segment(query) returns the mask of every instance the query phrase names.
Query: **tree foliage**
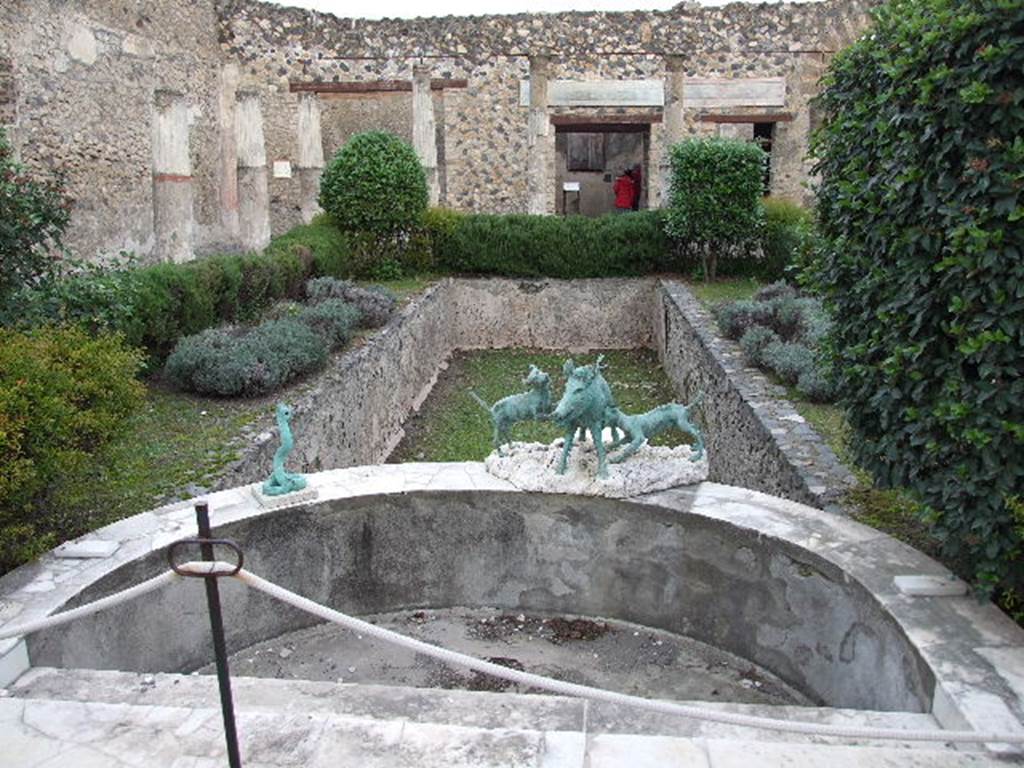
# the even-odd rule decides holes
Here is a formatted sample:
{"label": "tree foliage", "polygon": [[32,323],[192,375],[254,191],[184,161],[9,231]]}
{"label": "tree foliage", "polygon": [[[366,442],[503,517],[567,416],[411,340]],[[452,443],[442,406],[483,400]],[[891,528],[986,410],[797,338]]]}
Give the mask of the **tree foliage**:
{"label": "tree foliage", "polygon": [[4,131],[0,128],[0,301],[21,287],[37,285],[41,280],[53,274],[56,263],[55,255],[70,219],[69,204],[64,195],[63,179],[59,176],[43,181],[32,178],[17,161]]}
{"label": "tree foliage", "polygon": [[1022,526],[1013,509],[1024,490],[1024,249],[1024,3],[1019,0],[894,0],[877,11],[875,28],[832,62],[820,101],[826,120],[813,145],[822,182],[818,193],[820,225],[826,244],[812,270],[836,317],[831,343],[838,389],[857,439],[851,441],[857,458],[883,485],[906,486],[921,496],[948,555],[971,563],[982,587],[991,587],[1021,571]]}
{"label": "tree foliage", "polygon": [[762,201],[763,177],[768,155],[754,143],[740,140],[712,138],[684,140],[670,149],[671,173],[671,186],[666,225],[667,233],[680,243],[698,245],[708,254],[706,276],[713,278],[718,252],[731,247],[751,243],[757,238],[764,218]]}

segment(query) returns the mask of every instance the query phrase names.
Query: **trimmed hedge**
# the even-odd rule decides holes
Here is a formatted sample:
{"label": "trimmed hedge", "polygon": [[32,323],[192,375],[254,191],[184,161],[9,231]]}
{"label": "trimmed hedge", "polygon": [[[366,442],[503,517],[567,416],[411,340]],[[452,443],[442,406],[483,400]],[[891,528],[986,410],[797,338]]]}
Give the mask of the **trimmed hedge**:
{"label": "trimmed hedge", "polygon": [[141,354],[125,346],[122,337],[106,335],[93,337],[81,329],[45,327],[25,333],[0,328],[0,574],[56,544],[63,520],[48,518],[44,499],[51,484],[86,462],[91,454],[120,431],[124,420],[141,404],[145,388],[135,378],[142,364]]}
{"label": "trimmed hedge", "polygon": [[830,343],[839,394],[855,437],[850,443],[856,459],[883,486],[906,486],[927,505],[927,516],[947,558],[971,564],[980,588],[1024,592],[1024,375],[1024,3],[1014,0],[894,0],[878,9],[872,32],[834,58],[819,102],[826,122],[812,146],[821,180],[818,210],[824,247],[814,273],[836,320]]}
{"label": "trimmed hedge", "polygon": [[328,217],[319,217],[312,224],[301,226],[272,241],[265,251],[257,253],[215,255],[180,264],[167,263],[134,269],[119,264],[109,269],[90,268],[37,290],[20,291],[0,311],[0,323],[30,327],[54,322],[80,324],[94,331],[121,331],[130,345],[145,348],[152,364],[160,364],[180,338],[220,324],[250,320],[276,301],[302,298],[306,280],[317,275],[344,275],[347,270],[349,248],[347,239]]}
{"label": "trimmed hedge", "polygon": [[468,215],[450,214],[434,217],[441,222],[430,231],[438,267],[458,273],[527,277],[578,278],[643,275],[670,269],[672,265],[672,244],[664,232],[663,215],[660,211],[645,211],[596,218],[529,215]]}

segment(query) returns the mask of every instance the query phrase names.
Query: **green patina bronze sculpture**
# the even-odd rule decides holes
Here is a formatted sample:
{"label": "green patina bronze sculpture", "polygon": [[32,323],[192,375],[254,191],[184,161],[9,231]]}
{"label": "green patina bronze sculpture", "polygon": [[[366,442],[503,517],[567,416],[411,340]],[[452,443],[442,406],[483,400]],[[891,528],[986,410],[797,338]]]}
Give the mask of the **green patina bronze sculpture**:
{"label": "green patina bronze sculpture", "polygon": [[491,407],[471,389],[470,394],[478,404],[490,414],[494,429],[493,444],[499,455],[504,456],[501,444],[511,442],[509,430],[514,423],[527,420],[547,420],[550,416],[551,400],[550,377],[542,370],[531,364],[528,375],[523,379],[523,383],[531,388],[527,391],[507,396],[497,401]]}
{"label": "green patina bronze sculpture", "polygon": [[[664,404],[642,414],[630,415],[623,413],[616,408],[611,408],[608,415],[611,422],[628,434],[630,439],[629,443],[621,452],[610,458],[611,463],[618,463],[633,455],[649,439],[673,427],[694,437],[694,451],[689,459],[694,462],[699,461],[704,453],[704,444],[701,432],[689,419],[689,411],[699,403],[702,397],[698,397],[690,406],[674,403]],[[611,445],[613,449],[621,445],[624,440],[618,440]]]}
{"label": "green patina bronze sculpture", "polygon": [[604,426],[613,426],[613,440],[615,436],[615,425],[611,424],[609,417],[616,405],[609,386],[601,373],[603,356],[599,356],[593,365],[576,367],[571,359],[565,362],[563,369],[567,379],[563,395],[551,417],[567,430],[558,474],[564,474],[567,468],[568,457],[574,444],[574,437],[579,429],[581,440],[585,435],[585,430],[589,429],[598,455],[598,477],[607,477],[606,452],[602,437]]}
{"label": "green patina bronze sculpture", "polygon": [[[592,365],[577,367],[571,359],[565,361],[563,368],[566,382],[563,394],[554,410],[550,410],[550,378],[535,366],[531,366],[529,375],[522,381],[532,387],[530,391],[511,395],[489,406],[474,393],[470,393],[478,403],[490,413],[494,426],[494,446],[499,456],[506,456],[501,445],[510,442],[508,431],[512,424],[529,419],[554,421],[566,431],[557,472],[560,476],[566,473],[569,457],[575,442],[585,440],[587,431],[591,434],[598,460],[597,476],[603,478],[609,477],[607,462],[619,463],[635,455],[648,440],[671,428],[676,428],[694,438],[690,461],[696,463],[704,457],[705,447],[702,433],[690,419],[690,412],[701,402],[701,395],[689,406],[678,403],[667,403],[641,414],[632,415],[624,413],[618,408],[610,387],[602,374],[604,356],[599,356]],[[603,439],[605,427],[610,429],[612,443],[606,448]],[[623,449],[612,457],[607,454],[623,445]]]}
{"label": "green patina bronze sculpture", "polygon": [[284,468],[285,462],[288,456],[292,451],[294,446],[292,433],[290,428],[291,408],[283,403],[278,403],[276,410],[276,419],[280,434],[281,444],[274,455],[272,475],[262,484],[262,492],[268,496],[278,496],[302,490],[306,487],[307,481],[301,474],[288,472]]}

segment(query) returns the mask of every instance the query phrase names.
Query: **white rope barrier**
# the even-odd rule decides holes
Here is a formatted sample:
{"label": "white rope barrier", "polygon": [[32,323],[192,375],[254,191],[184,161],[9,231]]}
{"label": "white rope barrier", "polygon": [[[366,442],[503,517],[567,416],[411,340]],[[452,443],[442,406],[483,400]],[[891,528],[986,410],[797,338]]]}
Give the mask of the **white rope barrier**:
{"label": "white rope barrier", "polygon": [[169,570],[141,583],[88,604],[40,619],[9,628],[0,629],[0,640],[25,635],[59,626],[142,596],[182,577]]}
{"label": "white rope barrier", "polygon": [[[742,727],[817,736],[850,739],[1006,744],[1024,744],[1024,732],[990,732],[853,727],[793,721],[727,712],[662,700],[655,700],[554,679],[510,668],[408,637],[322,605],[242,569],[234,574],[235,566],[221,562],[192,562],[177,566],[180,571],[200,575],[231,575],[250,587],[311,614],[361,633],[452,665],[463,667],[518,684],[545,690],[556,694],[582,698],[698,720]],[[35,621],[0,631],[0,640],[55,627],[141,596],[183,577],[170,570],[135,586],[83,606]]]}

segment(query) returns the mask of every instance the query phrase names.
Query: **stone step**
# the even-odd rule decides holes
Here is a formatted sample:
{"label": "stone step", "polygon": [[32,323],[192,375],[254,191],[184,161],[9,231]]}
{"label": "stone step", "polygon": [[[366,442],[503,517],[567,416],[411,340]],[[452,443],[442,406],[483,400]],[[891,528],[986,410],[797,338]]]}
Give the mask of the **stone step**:
{"label": "stone step", "polygon": [[[619,735],[675,740],[708,738],[769,743],[812,744],[837,744],[833,739],[696,721],[612,705],[550,695],[499,693],[376,685],[359,685],[312,681],[235,677],[232,681],[236,710],[245,716],[281,718],[326,717],[376,724],[398,723],[492,732],[577,733],[590,738]],[[18,700],[89,705],[219,710],[217,684],[213,676],[33,668],[8,689],[8,696]],[[725,711],[835,725],[913,729],[938,728],[930,714],[785,706],[692,702],[699,706]],[[935,743],[862,740],[843,744],[932,751],[939,747]],[[977,751],[982,747],[969,744],[960,751]]]}
{"label": "stone step", "polygon": [[[683,768],[898,768],[994,768],[1004,765],[983,754],[936,750],[777,743],[735,739],[686,738],[629,734],[591,734],[575,731],[480,728],[396,719],[382,720],[322,712],[276,712],[269,706],[261,710],[241,706],[237,712],[240,751],[245,768],[330,768],[351,764],[366,768],[663,768],[674,765]],[[0,699],[0,730],[3,734],[4,765],[19,768],[221,768],[226,762],[219,708],[90,702],[9,697]]]}

